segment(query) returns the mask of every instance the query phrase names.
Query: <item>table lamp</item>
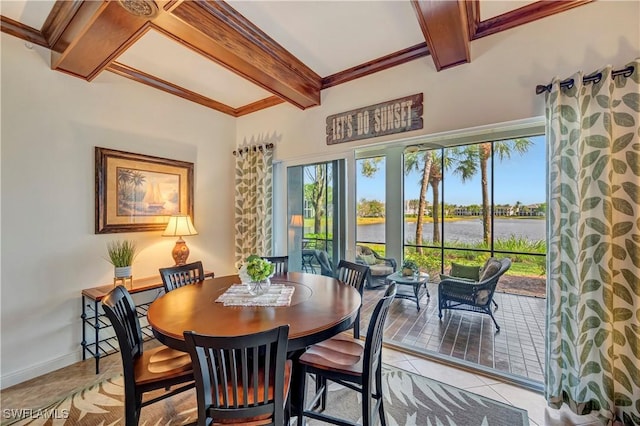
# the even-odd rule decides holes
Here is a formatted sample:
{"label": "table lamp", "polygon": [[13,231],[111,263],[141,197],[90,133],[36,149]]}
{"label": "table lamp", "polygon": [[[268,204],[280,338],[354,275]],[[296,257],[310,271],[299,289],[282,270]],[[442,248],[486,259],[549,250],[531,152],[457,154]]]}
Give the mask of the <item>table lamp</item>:
{"label": "table lamp", "polygon": [[302,215],[299,215],[295,214],[291,216],[290,225],[293,227],[303,227],[304,224]]}
{"label": "table lamp", "polygon": [[166,228],[162,235],[163,236],[177,236],[179,237],[173,249],[172,254],[176,266],[184,265],[189,255],[189,250],[185,242],[182,238],[184,236],[189,236],[198,234],[192,223],[191,218],[187,215],[173,215],[170,219]]}

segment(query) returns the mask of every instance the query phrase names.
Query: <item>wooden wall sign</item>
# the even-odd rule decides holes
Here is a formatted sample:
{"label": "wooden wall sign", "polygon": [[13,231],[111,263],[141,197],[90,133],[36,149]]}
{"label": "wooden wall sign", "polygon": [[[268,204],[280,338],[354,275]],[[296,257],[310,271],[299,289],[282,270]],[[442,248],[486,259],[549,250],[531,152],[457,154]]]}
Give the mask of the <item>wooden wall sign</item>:
{"label": "wooden wall sign", "polygon": [[410,131],[423,128],[423,93],[413,95],[329,116],[326,120],[326,143],[329,145],[357,140]]}

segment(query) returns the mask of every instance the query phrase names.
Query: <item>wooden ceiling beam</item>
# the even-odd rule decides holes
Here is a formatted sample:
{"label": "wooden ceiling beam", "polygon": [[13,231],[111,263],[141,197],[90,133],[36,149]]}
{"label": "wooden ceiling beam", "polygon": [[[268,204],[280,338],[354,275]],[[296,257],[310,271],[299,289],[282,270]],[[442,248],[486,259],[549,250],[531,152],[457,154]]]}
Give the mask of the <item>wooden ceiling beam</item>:
{"label": "wooden ceiling beam", "polygon": [[538,1],[483,21],[479,21],[476,30],[472,35],[473,40],[500,32],[540,19],[569,10],[573,8],[587,4],[595,0],[565,0],[563,1]]}
{"label": "wooden ceiling beam", "polygon": [[113,1],[104,2],[92,1],[84,1],[76,8],[62,9],[62,13],[74,16],[58,17],[57,20],[64,29],[60,32],[52,28],[51,34],[59,34],[51,48],[51,68],[91,81],[114,60],[139,38],[145,33],[149,26],[148,18],[134,15],[122,7],[119,2]]}
{"label": "wooden ceiling beam", "polygon": [[437,70],[439,71],[459,65],[470,62],[470,41],[466,7],[463,1],[459,0],[453,1],[429,0],[411,0],[423,34]]}
{"label": "wooden ceiling beam", "polygon": [[348,82],[380,71],[406,63],[421,57],[428,56],[430,53],[426,43],[421,43],[410,47],[356,66],[328,76],[322,79],[322,89],[324,89]]}
{"label": "wooden ceiling beam", "polygon": [[302,109],[320,105],[321,77],[315,73],[294,56],[227,4],[222,1],[197,0],[199,1],[185,1],[171,5],[170,11],[161,14],[153,20],[154,27],[206,57],[222,65],[268,91]]}
{"label": "wooden ceiling beam", "polygon": [[41,32],[31,27],[18,22],[4,16],[0,16],[0,23],[2,31],[3,32],[13,36],[44,47],[49,48],[48,44]]}

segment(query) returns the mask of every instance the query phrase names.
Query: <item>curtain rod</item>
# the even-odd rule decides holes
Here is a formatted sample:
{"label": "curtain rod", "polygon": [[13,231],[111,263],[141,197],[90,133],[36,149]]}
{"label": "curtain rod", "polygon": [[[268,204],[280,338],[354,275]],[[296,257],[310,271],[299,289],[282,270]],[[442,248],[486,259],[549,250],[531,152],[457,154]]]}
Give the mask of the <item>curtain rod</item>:
{"label": "curtain rod", "polygon": [[[621,70],[616,70],[612,71],[612,77],[616,77],[621,75],[625,77],[629,77],[634,71],[634,66],[631,65]],[[602,77],[602,73],[597,73],[583,77],[583,84],[591,82],[598,83]],[[551,92],[552,84],[546,85],[536,85],[536,94],[538,95],[547,91]],[[560,85],[561,88],[572,88],[574,84],[574,79],[568,79],[561,82]]]}
{"label": "curtain rod", "polygon": [[250,147],[248,146],[241,148],[238,150],[234,150],[233,153],[234,156],[244,152],[245,153],[249,151],[252,148],[254,152],[258,150],[263,151],[264,148],[268,149],[272,149],[275,145],[272,143],[266,143],[268,144],[260,145],[254,145]]}

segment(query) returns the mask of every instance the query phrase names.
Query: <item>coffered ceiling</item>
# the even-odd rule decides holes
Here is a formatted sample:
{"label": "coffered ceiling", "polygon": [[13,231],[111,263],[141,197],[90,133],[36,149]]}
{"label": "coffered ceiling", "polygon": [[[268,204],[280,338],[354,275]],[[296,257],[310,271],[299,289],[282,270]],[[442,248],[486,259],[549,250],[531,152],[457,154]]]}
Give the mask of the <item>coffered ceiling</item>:
{"label": "coffered ceiling", "polygon": [[432,72],[445,72],[449,68],[473,62],[471,45],[475,40],[588,3],[592,0],[538,1],[453,0],[333,1],[253,1],[239,0],[217,1],[147,0],[93,1],[1,0],[0,5],[2,31],[51,50],[50,68],[91,82],[105,72],[110,72],[236,117],[286,102],[303,109],[319,105],[321,90],[429,55],[428,66]]}

